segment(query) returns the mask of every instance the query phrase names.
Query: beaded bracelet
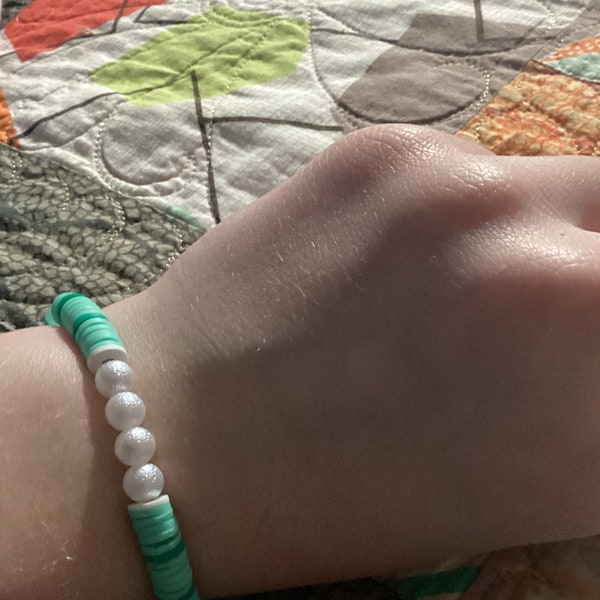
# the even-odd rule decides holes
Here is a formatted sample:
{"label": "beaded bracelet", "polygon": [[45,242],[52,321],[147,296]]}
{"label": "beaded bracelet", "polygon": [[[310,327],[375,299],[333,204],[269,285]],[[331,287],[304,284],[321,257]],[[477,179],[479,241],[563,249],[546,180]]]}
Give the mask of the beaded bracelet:
{"label": "beaded bracelet", "polygon": [[82,351],[91,372],[95,374],[95,385],[100,394],[108,399],[105,410],[106,417],[111,426],[120,431],[115,443],[115,454],[122,463],[129,467],[124,476],[123,485],[125,492],[135,502],[127,508],[140,543],[143,557],[147,565],[156,596],[161,600],[199,600],[185,546],[168,495],[162,494],[164,478],[160,469],[150,462],[156,448],[155,438],[151,432],[140,426],[145,416],[146,410],[143,400],[131,390],[132,370],[127,363],[127,353],[118,334],[101,310],[92,300],[78,293],[63,293],[56,298],[45,319],[48,325],[64,326]]}

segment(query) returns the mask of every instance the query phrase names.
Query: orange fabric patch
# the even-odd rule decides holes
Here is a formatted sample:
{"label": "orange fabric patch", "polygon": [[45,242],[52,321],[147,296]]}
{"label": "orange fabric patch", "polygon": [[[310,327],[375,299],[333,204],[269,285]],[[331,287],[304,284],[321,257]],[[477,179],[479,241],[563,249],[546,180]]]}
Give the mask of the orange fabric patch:
{"label": "orange fabric patch", "polygon": [[593,53],[600,53],[600,35],[599,35],[573,43],[544,58],[544,62],[548,61],[557,60],[568,57],[575,57],[582,54]]}
{"label": "orange fabric patch", "polygon": [[497,96],[477,115],[468,122],[458,134],[463,137],[482,144],[497,154],[506,155],[558,155],[563,154],[600,155],[600,89],[598,84],[582,81],[560,73],[538,62],[530,62],[522,73],[500,90]]}
{"label": "orange fabric patch", "polygon": [[10,110],[2,90],[0,87],[0,143],[8,144],[19,149],[21,147],[14,127]]}

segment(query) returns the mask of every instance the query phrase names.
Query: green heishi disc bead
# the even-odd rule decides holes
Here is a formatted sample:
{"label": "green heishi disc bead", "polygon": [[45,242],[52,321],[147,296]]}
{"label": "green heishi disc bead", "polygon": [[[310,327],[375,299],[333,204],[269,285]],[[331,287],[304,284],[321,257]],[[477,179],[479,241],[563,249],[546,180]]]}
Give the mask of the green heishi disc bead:
{"label": "green heishi disc bead", "polygon": [[123,343],[117,333],[111,325],[103,322],[87,322],[79,329],[80,337],[79,347],[87,360],[92,351],[108,344],[115,344],[123,347]]}
{"label": "green heishi disc bead", "polygon": [[173,559],[178,557],[181,554],[185,552],[185,546],[179,535],[179,540],[175,546],[169,550],[165,550],[159,554],[149,554],[146,552],[142,553],[144,558],[148,563],[159,564],[169,562]]}
{"label": "green heishi disc bead", "polygon": [[77,340],[77,336],[79,329],[83,323],[87,322],[91,319],[99,319],[103,320],[110,325],[108,318],[100,311],[95,312],[90,312],[83,314],[79,316],[73,321],[72,328],[72,335],[75,340]]}
{"label": "green heishi disc bead", "polygon": [[73,325],[75,321],[81,316],[89,313],[102,314],[100,309],[94,302],[82,295],[78,295],[67,300],[62,306],[60,314],[61,322],[62,324],[73,337],[74,334]]}
{"label": "green heishi disc bead", "polygon": [[78,344],[86,359],[88,358],[92,348],[105,340],[111,340],[114,338],[114,334],[104,322],[93,322],[79,329],[80,334]]}
{"label": "green heishi disc bead", "polygon": [[[145,518],[141,519],[136,519],[135,525],[141,534],[149,536],[153,534],[146,534],[146,531],[150,529],[155,529],[174,522],[176,520],[172,510],[167,511],[163,510],[159,511],[158,510],[152,515],[152,519]],[[165,508],[161,505],[155,507],[156,509],[161,508]]]}
{"label": "green heishi disc bead", "polygon": [[164,542],[157,544],[148,545],[144,545],[142,549],[145,556],[158,556],[163,554],[169,551],[174,548],[180,543],[182,539],[180,534],[177,534],[172,537]]}
{"label": "green heishi disc bead", "polygon": [[76,332],[73,336],[76,343],[81,347],[85,344],[85,340],[90,338],[92,336],[91,331],[101,329],[107,332],[114,329],[106,317],[101,313],[88,313],[79,317],[78,317],[74,323],[74,327],[77,326]]}
{"label": "green heishi disc bead", "polygon": [[130,508],[129,512],[132,523],[137,534],[153,585],[156,597],[160,600],[199,600],[199,596],[194,584],[192,572],[184,542],[181,537],[177,521],[168,497],[164,496],[165,500],[157,504],[152,503],[147,507],[138,504]]}
{"label": "green heishi disc bead", "polygon": [[[129,511],[130,517],[136,528],[138,523],[142,526],[155,520],[159,517],[164,515],[170,518],[174,518],[173,510],[169,502],[165,502],[151,507]],[[152,510],[151,519],[146,512]]]}
{"label": "green heishi disc bead", "polygon": [[49,312],[52,318],[57,325],[62,325],[61,314],[63,306],[67,301],[75,297],[83,297],[82,295],[77,293],[71,292],[67,292],[61,294],[55,298],[52,304]]}
{"label": "green heishi disc bead", "polygon": [[60,325],[54,318],[52,314],[52,308],[50,307],[46,312],[44,319],[44,323],[49,326],[58,327],[60,327]]}
{"label": "green heishi disc bead", "polygon": [[103,346],[112,345],[110,346],[117,345],[124,349],[123,343],[117,334],[109,332],[105,332],[105,333],[102,337],[98,336],[84,353],[86,360],[88,359],[91,353],[102,348]]}
{"label": "green heishi disc bead", "polygon": [[[138,536],[142,536],[144,540],[159,540],[163,541],[171,539],[179,533],[178,523],[175,521],[163,524],[158,524],[154,527],[149,527],[142,531],[138,531]],[[151,546],[154,547],[156,543],[152,543],[145,541],[141,542],[143,547]]]}

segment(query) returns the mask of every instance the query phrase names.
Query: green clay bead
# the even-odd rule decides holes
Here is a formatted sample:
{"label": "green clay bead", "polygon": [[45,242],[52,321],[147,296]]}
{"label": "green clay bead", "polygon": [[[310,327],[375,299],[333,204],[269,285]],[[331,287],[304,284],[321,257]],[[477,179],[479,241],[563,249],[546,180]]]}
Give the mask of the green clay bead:
{"label": "green clay bead", "polygon": [[51,306],[47,311],[44,318],[44,323],[49,326],[58,327],[61,325],[53,318],[52,311]]}
{"label": "green clay bead", "polygon": [[83,351],[85,347],[90,347],[98,336],[98,333],[108,336],[115,336],[116,333],[106,318],[100,315],[94,315],[80,323],[74,338],[76,342]]}
{"label": "green clay bead", "polygon": [[61,314],[63,306],[67,301],[75,297],[83,296],[77,293],[71,292],[66,292],[68,293],[63,293],[56,297],[51,306],[50,313],[51,317],[54,322],[59,325],[62,325]]}
{"label": "green clay bead", "polygon": [[147,506],[141,505],[132,505],[129,512],[133,526],[138,536],[144,557],[153,583],[154,591],[159,600],[199,600],[199,596],[193,582],[193,577],[185,545],[181,537],[177,521],[167,496],[163,496],[158,501],[152,502]]}
{"label": "green clay bead", "polygon": [[[126,355],[123,343],[112,325],[99,307],[90,299],[78,293],[64,293],[56,298],[47,317],[47,322],[54,322],[65,327],[80,348],[86,360],[90,364],[88,359],[93,352],[98,353],[104,351],[102,360],[108,360],[114,358],[123,360]],[[95,371],[97,365],[91,370]]]}
{"label": "green clay bead", "polygon": [[160,544],[145,545],[142,547],[144,555],[151,556],[157,556],[169,551],[174,548],[180,543],[182,539],[180,534],[173,536],[169,541],[158,543]]}
{"label": "green clay bead", "polygon": [[77,336],[82,325],[93,319],[97,319],[105,322],[108,326],[112,326],[105,315],[100,311],[95,312],[90,312],[80,315],[73,321],[72,330],[72,335],[75,340],[77,340]]}
{"label": "green clay bead", "polygon": [[81,347],[82,341],[87,337],[87,333],[92,325],[102,326],[108,330],[111,326],[107,318],[101,313],[100,314],[94,313],[86,313],[86,314],[78,316],[73,323],[73,338],[77,344]]}
{"label": "green clay bead", "polygon": [[95,322],[85,325],[80,329],[79,342],[78,344],[86,360],[91,352],[103,345],[111,344],[123,346],[121,339],[113,328],[101,322]]}
{"label": "green clay bead", "polygon": [[73,337],[74,335],[74,331],[73,324],[81,315],[102,313],[99,308],[93,301],[83,296],[79,295],[68,299],[62,306],[60,314],[61,323]]}

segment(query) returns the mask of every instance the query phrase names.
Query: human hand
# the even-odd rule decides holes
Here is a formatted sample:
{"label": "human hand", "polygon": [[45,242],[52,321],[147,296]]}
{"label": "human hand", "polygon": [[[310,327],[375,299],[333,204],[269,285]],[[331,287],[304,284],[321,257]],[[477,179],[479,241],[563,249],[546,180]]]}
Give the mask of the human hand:
{"label": "human hand", "polygon": [[189,448],[223,458],[233,483],[223,485],[218,522],[228,522],[227,539],[245,539],[223,563],[223,578],[231,564],[257,581],[255,589],[387,571],[394,567],[506,546],[593,534],[600,528],[598,401],[600,393],[600,242],[597,162],[593,159],[497,157],[464,141],[430,130],[388,125],[357,132],[344,139],[279,188],[202,238],[149,293],[156,305],[170,308],[163,336],[167,371],[187,374],[181,422],[190,440],[208,418],[197,403],[210,405],[209,425]]}
{"label": "human hand", "polygon": [[464,141],[434,131],[402,126],[381,126],[350,134],[279,188],[205,235],[149,291],[106,309],[130,349],[142,396],[148,399],[150,429],[156,432],[168,490],[178,508],[201,587],[209,595],[252,591],[391,572],[445,558],[514,545],[594,534],[600,527],[600,447],[597,424],[600,383],[600,207],[595,159],[496,157]]}

